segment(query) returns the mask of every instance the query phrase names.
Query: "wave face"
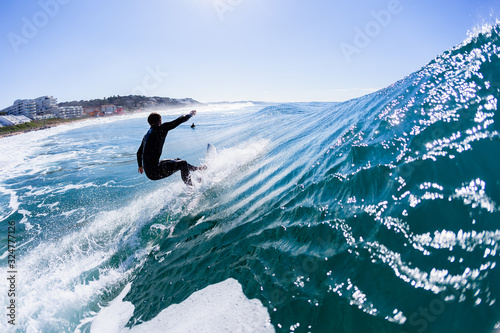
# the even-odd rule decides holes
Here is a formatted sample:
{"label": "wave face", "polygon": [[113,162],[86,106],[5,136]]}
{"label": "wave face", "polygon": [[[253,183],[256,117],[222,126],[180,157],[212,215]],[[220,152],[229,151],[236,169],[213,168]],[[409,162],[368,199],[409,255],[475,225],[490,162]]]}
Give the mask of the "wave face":
{"label": "wave face", "polygon": [[[213,106],[193,118],[197,126],[194,131],[185,124],[168,135],[165,151],[169,158],[179,157],[202,164],[205,144],[209,142],[219,148],[218,158],[210,164],[202,182],[188,191],[177,175],[155,183],[138,175],[134,155],[147,126],[143,115],[67,126],[1,139],[2,151],[0,181],[0,213],[3,230],[10,220],[16,222],[19,279],[17,283],[19,313],[17,329],[32,332],[89,331],[96,314],[129,286],[123,301],[134,306],[126,327],[140,328],[141,323],[153,320],[164,308],[181,303],[196,292],[231,278],[239,281],[247,298],[256,299],[266,308],[276,332],[491,332],[500,322],[500,273],[498,263],[500,182],[499,174],[500,148],[498,101],[500,94],[500,26],[494,26],[441,55],[419,71],[381,91],[343,103],[301,103],[274,105]],[[7,266],[6,236],[2,233],[2,268]],[[0,293],[1,304],[8,304],[7,293]]]}

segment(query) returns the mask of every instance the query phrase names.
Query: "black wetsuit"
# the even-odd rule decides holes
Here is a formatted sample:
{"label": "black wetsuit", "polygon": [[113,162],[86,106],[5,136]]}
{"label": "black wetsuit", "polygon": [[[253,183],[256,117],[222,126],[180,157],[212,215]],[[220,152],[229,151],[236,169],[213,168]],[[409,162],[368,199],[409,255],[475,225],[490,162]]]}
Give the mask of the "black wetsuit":
{"label": "black wetsuit", "polygon": [[151,126],[151,127],[144,137],[140,146],[137,152],[137,160],[139,167],[143,167],[147,177],[152,180],[158,180],[167,177],[180,170],[182,179],[186,184],[191,185],[190,171],[198,170],[198,168],[189,164],[184,160],[178,159],[160,160],[165,140],[169,130],[171,130],[193,117],[189,114],[177,118],[173,121],[164,123],[159,126]]}

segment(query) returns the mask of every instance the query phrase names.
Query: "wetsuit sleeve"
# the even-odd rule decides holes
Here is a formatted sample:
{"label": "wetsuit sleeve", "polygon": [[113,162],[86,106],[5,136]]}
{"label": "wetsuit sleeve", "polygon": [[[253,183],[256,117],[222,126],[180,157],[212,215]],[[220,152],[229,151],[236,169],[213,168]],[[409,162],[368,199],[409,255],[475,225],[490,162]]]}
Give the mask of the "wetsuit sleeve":
{"label": "wetsuit sleeve", "polygon": [[137,159],[138,165],[139,167],[143,167],[143,150],[144,140],[143,140],[137,152]]}
{"label": "wetsuit sleeve", "polygon": [[162,131],[168,131],[173,129],[190,119],[192,116],[191,114],[187,114],[185,115],[180,117],[170,122],[166,122],[161,125],[160,127]]}

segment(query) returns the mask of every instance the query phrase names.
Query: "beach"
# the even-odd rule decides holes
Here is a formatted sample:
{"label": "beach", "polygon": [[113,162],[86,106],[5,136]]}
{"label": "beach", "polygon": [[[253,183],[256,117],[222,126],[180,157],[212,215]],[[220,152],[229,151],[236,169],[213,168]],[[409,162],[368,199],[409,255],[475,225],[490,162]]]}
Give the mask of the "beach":
{"label": "beach", "polygon": [[80,117],[82,118],[69,119],[53,118],[45,120],[35,121],[18,125],[10,126],[0,127],[0,138],[16,135],[27,132],[41,130],[64,124],[69,124],[87,120],[93,117]]}

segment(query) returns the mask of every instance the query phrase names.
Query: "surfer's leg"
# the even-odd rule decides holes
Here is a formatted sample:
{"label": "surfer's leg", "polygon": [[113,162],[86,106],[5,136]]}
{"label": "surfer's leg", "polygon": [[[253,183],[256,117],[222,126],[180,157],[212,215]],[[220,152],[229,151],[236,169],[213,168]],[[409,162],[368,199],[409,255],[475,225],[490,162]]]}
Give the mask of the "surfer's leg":
{"label": "surfer's leg", "polygon": [[191,186],[192,184],[191,178],[190,171],[204,170],[208,167],[204,166],[198,167],[191,165],[185,161],[183,160],[178,160],[181,164],[181,176],[183,180],[186,184]]}
{"label": "surfer's leg", "polygon": [[180,170],[182,179],[186,185],[192,185],[190,171],[194,171],[198,168],[188,164],[185,160],[178,159],[173,160],[164,160],[160,161],[160,167],[162,171],[163,178],[167,177],[176,172]]}
{"label": "surfer's leg", "polygon": [[184,160],[179,161],[180,164],[181,176],[182,179],[186,185],[192,186],[190,171],[195,171],[190,169],[191,165],[190,165]]}

